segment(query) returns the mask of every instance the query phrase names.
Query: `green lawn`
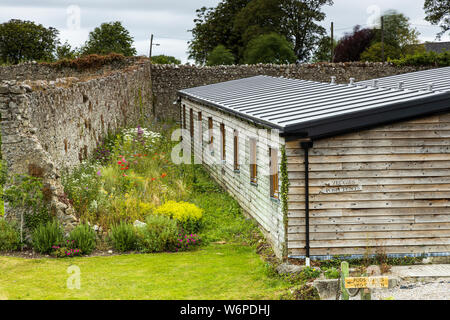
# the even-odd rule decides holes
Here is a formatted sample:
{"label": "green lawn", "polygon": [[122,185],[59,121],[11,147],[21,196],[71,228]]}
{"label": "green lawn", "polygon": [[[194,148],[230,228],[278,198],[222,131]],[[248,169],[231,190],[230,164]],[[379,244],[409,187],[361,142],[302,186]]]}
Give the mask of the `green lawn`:
{"label": "green lawn", "polygon": [[[251,247],[227,244],[225,245],[210,245],[195,251],[179,253],[144,254],[66,259],[43,259],[35,260],[5,257],[0,257],[0,299],[197,299],[278,299],[282,291],[287,288],[288,284],[279,280],[265,276],[264,263]],[[66,285],[68,277],[67,268],[72,265],[78,266],[81,271],[81,288],[69,290]]]}

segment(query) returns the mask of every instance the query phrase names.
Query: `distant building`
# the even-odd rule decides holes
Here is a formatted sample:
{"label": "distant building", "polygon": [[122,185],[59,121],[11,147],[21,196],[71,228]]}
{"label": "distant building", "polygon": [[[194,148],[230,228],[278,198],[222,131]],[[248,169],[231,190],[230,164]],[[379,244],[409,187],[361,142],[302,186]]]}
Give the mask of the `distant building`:
{"label": "distant building", "polygon": [[426,42],[424,45],[427,52],[432,52],[441,53],[446,51],[450,51],[450,42]]}

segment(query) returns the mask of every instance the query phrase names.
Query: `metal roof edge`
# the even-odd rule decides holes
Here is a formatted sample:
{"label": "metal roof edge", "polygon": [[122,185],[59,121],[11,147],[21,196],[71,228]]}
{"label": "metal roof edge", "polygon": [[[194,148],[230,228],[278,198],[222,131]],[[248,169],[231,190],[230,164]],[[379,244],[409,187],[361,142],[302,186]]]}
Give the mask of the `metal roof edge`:
{"label": "metal roof edge", "polygon": [[256,125],[263,126],[272,129],[278,129],[281,135],[284,131],[284,127],[277,126],[272,123],[253,117],[234,111],[232,109],[226,108],[220,105],[204,99],[198,98],[194,96],[179,90],[177,93],[177,95],[188,100],[202,104],[211,107],[228,114],[236,116],[242,119],[248,120]]}
{"label": "metal roof edge", "polygon": [[341,115],[319,120],[307,124],[303,123],[284,128],[284,136],[297,135],[306,136],[317,139],[334,136],[341,134],[369,129],[378,126],[403,121],[414,118],[431,115],[445,111],[450,111],[450,92],[445,92],[431,96],[414,100],[400,102],[395,104],[390,104],[383,107]]}

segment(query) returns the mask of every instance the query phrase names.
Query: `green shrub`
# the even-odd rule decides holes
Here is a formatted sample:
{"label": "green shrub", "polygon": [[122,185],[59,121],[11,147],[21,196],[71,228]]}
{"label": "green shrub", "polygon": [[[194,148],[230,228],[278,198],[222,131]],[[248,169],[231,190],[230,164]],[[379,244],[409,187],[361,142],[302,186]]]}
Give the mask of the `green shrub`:
{"label": "green shrub", "polygon": [[44,224],[40,224],[40,225],[36,227],[32,235],[32,243],[33,247],[37,252],[42,253],[50,253],[54,246],[59,246],[63,242],[64,238],[63,231],[61,227],[55,219],[54,221],[50,221]]}
{"label": "green shrub", "polygon": [[408,55],[404,58],[392,60],[390,62],[398,66],[430,66],[443,67],[450,66],[450,52],[446,51],[447,52],[440,53],[430,52],[420,53],[412,55]]}
{"label": "green shrub", "polygon": [[186,202],[168,201],[153,211],[153,214],[158,215],[166,216],[176,220],[179,225],[185,233],[192,233],[197,232],[200,227],[200,222],[203,214],[203,210],[199,208],[194,204]]}
{"label": "green shrub", "polygon": [[332,267],[324,272],[325,277],[328,279],[338,279],[340,277],[340,273],[339,270],[334,267]]}
{"label": "green shrub", "polygon": [[164,216],[152,215],[147,217],[146,221],[147,225],[146,226],[137,228],[138,238],[138,247],[139,251],[147,253],[150,252],[154,252],[173,251],[175,248],[178,235],[178,227],[176,221]]}
{"label": "green shrub", "polygon": [[95,249],[96,245],[96,235],[93,229],[87,224],[80,224],[71,231],[68,239],[71,244],[74,248],[80,249],[82,254],[89,254]]}
{"label": "green shrub", "polygon": [[120,222],[120,223],[112,227],[109,235],[109,239],[114,249],[118,251],[123,252],[137,249],[137,234],[136,230],[133,225],[124,222]]}
{"label": "green shrub", "polygon": [[20,234],[16,226],[10,223],[4,219],[0,217],[0,251],[13,251],[19,249],[20,245]]}

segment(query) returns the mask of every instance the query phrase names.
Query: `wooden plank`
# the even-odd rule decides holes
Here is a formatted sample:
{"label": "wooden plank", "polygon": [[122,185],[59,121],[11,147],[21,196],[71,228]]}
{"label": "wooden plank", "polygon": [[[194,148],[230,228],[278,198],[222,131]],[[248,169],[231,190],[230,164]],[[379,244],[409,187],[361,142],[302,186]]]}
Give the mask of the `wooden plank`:
{"label": "wooden plank", "polygon": [[[448,252],[448,246],[438,245],[434,245],[432,246],[404,246],[384,247],[382,248],[378,247],[374,247],[336,248],[311,248],[310,254],[313,255],[323,256],[328,255],[334,256],[341,255],[356,255],[375,254],[379,253],[404,254],[418,254],[438,252]],[[293,248],[289,247],[289,254],[292,255],[301,256],[305,254],[304,248]]]}
{"label": "wooden plank", "polygon": [[[445,214],[449,214],[449,209],[444,207],[436,207],[414,208],[404,207],[406,208],[393,208],[389,209],[383,208],[359,209],[338,209],[310,210],[310,217],[327,217],[356,216],[360,217],[371,216],[390,216],[413,215],[417,214],[420,215]],[[304,217],[304,210],[289,210],[290,217]]]}
{"label": "wooden plank", "polygon": [[336,162],[370,162],[391,161],[430,161],[449,160],[449,154],[389,154],[383,155],[381,159],[379,154],[363,154],[361,155],[352,155],[330,156],[309,156],[310,163],[314,164]]}
{"label": "wooden plank", "polygon": [[411,139],[405,138],[407,139],[379,139],[371,140],[365,139],[343,140],[337,140],[329,139],[319,140],[314,142],[314,148],[332,148],[330,149],[339,148],[367,147],[411,147],[434,146],[450,146],[450,139],[434,138],[419,138]]}
{"label": "wooden plank", "polygon": [[[339,193],[317,194],[310,195],[310,202],[318,202],[331,201],[335,202],[348,201],[358,201],[381,200],[423,200],[438,199],[436,200],[450,199],[450,191],[446,192],[405,192],[401,193],[395,192],[363,193],[344,193],[346,194]],[[295,201],[298,200],[304,200],[304,195],[289,195],[289,200]]]}
{"label": "wooden plank", "polygon": [[[358,193],[377,193],[400,192],[415,192],[413,193],[422,192],[428,193],[441,192],[445,192],[450,191],[450,184],[408,184],[410,185],[405,184],[403,185],[364,185],[361,191],[358,191]],[[304,193],[304,187],[290,187],[289,190],[289,194],[296,195]],[[324,187],[310,187],[308,192],[312,195],[316,195],[320,194]]]}
{"label": "wooden plank", "polygon": [[[328,171],[310,172],[310,179],[345,179],[368,178],[374,178],[405,177],[441,177],[445,176],[450,177],[450,169],[444,169],[424,169],[418,170],[414,169],[404,170],[365,170],[347,171],[343,170],[339,171]],[[294,179],[300,179],[304,176],[304,172],[289,172],[289,177],[292,177]]]}
{"label": "wooden plank", "polygon": [[[398,231],[357,232],[313,232],[309,235],[311,240],[354,240],[377,239],[414,239],[434,237],[443,237],[450,238],[450,229],[448,230],[435,230],[413,231],[406,230]],[[288,233],[288,241],[302,240],[306,239],[305,238],[305,232],[301,233]]]}
{"label": "wooden plank", "polygon": [[[416,222],[414,214],[407,216],[386,216],[354,217],[334,217],[320,218],[310,217],[310,224],[311,228],[316,228],[316,225],[338,225],[336,224],[365,225],[376,224],[378,225],[396,223],[408,223],[412,224]],[[290,218],[289,224],[290,226],[303,225],[305,224],[304,218]]]}
{"label": "wooden plank", "polygon": [[[438,238],[403,239],[379,239],[349,240],[335,240],[331,241],[313,240],[310,241],[311,248],[332,248],[330,247],[348,248],[373,246],[380,247],[403,246],[412,246],[443,245],[450,245],[450,238],[436,237]],[[290,241],[290,248],[302,248],[304,245],[304,241]]]}
{"label": "wooden plank", "polygon": [[[437,222],[435,223],[406,223],[378,224],[367,224],[363,225],[359,224],[324,224],[310,225],[310,232],[366,232],[389,231],[416,231],[423,230],[421,231],[432,230],[450,230],[450,223],[441,223]],[[305,231],[304,225],[295,225],[289,224],[288,229],[288,233],[293,234],[297,233],[301,233]]]}
{"label": "wooden plank", "polygon": [[[443,200],[413,200],[409,201],[399,200],[392,200],[378,201],[380,200],[368,201],[354,202],[350,201],[328,202],[314,202],[310,203],[310,208],[315,209],[349,208],[390,208],[413,207],[443,207],[450,208],[450,200],[445,199]],[[293,209],[302,209],[296,207],[295,203],[293,201]]]}
{"label": "wooden plank", "polygon": [[393,131],[389,131],[381,132],[373,131],[367,130],[369,131],[362,131],[357,133],[353,133],[349,135],[344,135],[334,138],[329,139],[336,140],[344,140],[375,139],[413,139],[436,138],[446,138],[450,137],[450,131],[446,130],[433,130],[413,131],[397,132]]}
{"label": "wooden plank", "polygon": [[[406,154],[446,154],[450,153],[450,146],[429,146],[407,147],[401,147],[397,146],[395,147],[362,147],[340,148],[312,148],[310,152],[310,157],[319,156],[349,155],[383,155]],[[295,155],[295,153],[290,153],[291,156]]]}

